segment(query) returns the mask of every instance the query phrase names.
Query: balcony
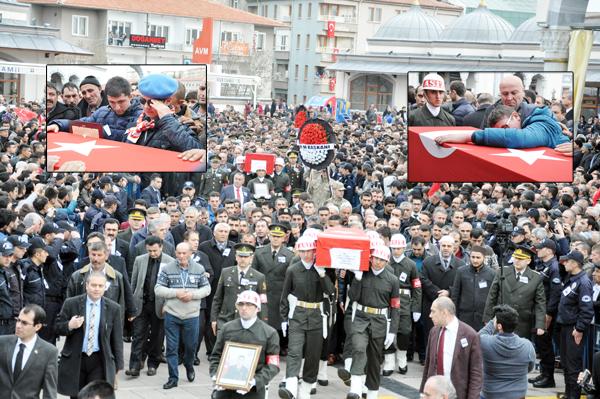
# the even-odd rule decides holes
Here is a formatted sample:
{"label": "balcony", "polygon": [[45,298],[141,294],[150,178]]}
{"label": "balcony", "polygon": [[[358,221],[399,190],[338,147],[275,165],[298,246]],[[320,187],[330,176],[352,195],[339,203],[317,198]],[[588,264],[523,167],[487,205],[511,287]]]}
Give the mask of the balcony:
{"label": "balcony", "polygon": [[330,81],[329,77],[323,78],[315,77],[313,80],[313,87],[321,94],[331,94],[335,92],[336,91],[333,91],[329,90],[329,85]]}
{"label": "balcony", "polygon": [[288,81],[288,76],[289,76],[288,72],[275,72],[273,76],[273,81],[286,82]]}
{"label": "balcony", "polygon": [[280,50],[283,48],[278,46],[278,47],[275,48],[274,54],[274,58],[278,60],[289,60],[289,56],[290,52],[289,53],[289,48],[286,50]]}
{"label": "balcony", "polygon": [[326,33],[327,29],[326,23],[329,21],[335,21],[336,23],[335,30],[341,32],[357,32],[358,27],[357,24],[357,17],[349,15],[347,16],[320,15],[318,20],[324,22],[323,29]]}
{"label": "balcony", "polygon": [[337,55],[342,54],[350,53],[352,50],[348,48],[340,48],[320,47],[316,47],[316,53],[321,54],[321,61],[331,63],[337,61]]}

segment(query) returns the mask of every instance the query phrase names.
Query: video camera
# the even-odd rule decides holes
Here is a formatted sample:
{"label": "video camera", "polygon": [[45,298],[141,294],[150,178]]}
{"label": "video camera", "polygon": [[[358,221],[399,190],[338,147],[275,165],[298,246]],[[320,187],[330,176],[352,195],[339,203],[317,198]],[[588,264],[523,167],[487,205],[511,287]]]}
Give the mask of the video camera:
{"label": "video camera", "polygon": [[506,209],[500,214],[500,218],[498,219],[494,217],[487,219],[484,227],[485,231],[494,236],[498,238],[502,237],[505,238],[509,236],[513,231],[514,227],[510,218],[510,214]]}

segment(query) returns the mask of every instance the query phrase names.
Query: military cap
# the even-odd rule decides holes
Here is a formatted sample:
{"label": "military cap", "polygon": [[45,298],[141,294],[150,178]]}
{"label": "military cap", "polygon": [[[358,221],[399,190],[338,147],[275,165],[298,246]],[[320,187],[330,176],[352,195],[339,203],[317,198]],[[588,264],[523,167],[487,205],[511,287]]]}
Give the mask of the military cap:
{"label": "military cap", "polygon": [[212,155],[209,159],[211,161],[215,160],[220,161],[221,161],[221,159],[219,155],[217,154]]}
{"label": "military cap", "polygon": [[279,237],[284,237],[286,234],[288,230],[285,226],[277,223],[272,223],[269,227],[270,232],[272,236]]}
{"label": "military cap", "polygon": [[244,243],[239,243],[234,246],[234,248],[236,251],[236,255],[246,257],[251,256],[254,254],[255,248],[253,245]]}
{"label": "military cap", "polygon": [[178,84],[177,80],[162,74],[150,74],[143,77],[139,82],[138,89],[143,96],[160,100],[167,99],[173,95],[178,89]]}
{"label": "military cap", "polygon": [[137,220],[141,221],[145,220],[146,215],[146,211],[142,209],[134,208],[128,210],[128,217],[132,219],[133,220]]}
{"label": "military cap", "polygon": [[535,254],[529,247],[525,246],[517,246],[517,249],[513,252],[512,257],[515,259],[523,260],[528,259],[532,259],[535,255]]}

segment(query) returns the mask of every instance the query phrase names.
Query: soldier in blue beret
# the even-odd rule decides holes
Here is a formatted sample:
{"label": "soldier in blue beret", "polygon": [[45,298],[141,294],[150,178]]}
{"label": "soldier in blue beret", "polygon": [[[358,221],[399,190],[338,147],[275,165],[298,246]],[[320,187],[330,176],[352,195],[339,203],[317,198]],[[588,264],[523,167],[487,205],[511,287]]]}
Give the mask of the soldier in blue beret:
{"label": "soldier in blue beret", "polygon": [[126,142],[167,150],[182,152],[193,149],[199,149],[203,147],[194,133],[189,127],[180,123],[172,110],[170,97],[175,93],[178,87],[178,81],[163,74],[150,74],[143,77],[139,82],[138,89],[142,96],[140,100],[144,107],[144,111],[138,120],[136,126],[127,130]]}

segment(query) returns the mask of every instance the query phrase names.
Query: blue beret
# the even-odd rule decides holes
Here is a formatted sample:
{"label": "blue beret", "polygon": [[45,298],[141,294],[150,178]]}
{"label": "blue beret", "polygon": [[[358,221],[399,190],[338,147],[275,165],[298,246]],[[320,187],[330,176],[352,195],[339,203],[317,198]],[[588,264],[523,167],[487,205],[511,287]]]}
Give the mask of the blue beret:
{"label": "blue beret", "polygon": [[178,81],[166,75],[158,74],[150,74],[143,77],[140,81],[138,87],[139,90],[142,95],[154,99],[158,99],[160,100],[170,98],[178,89]]}

